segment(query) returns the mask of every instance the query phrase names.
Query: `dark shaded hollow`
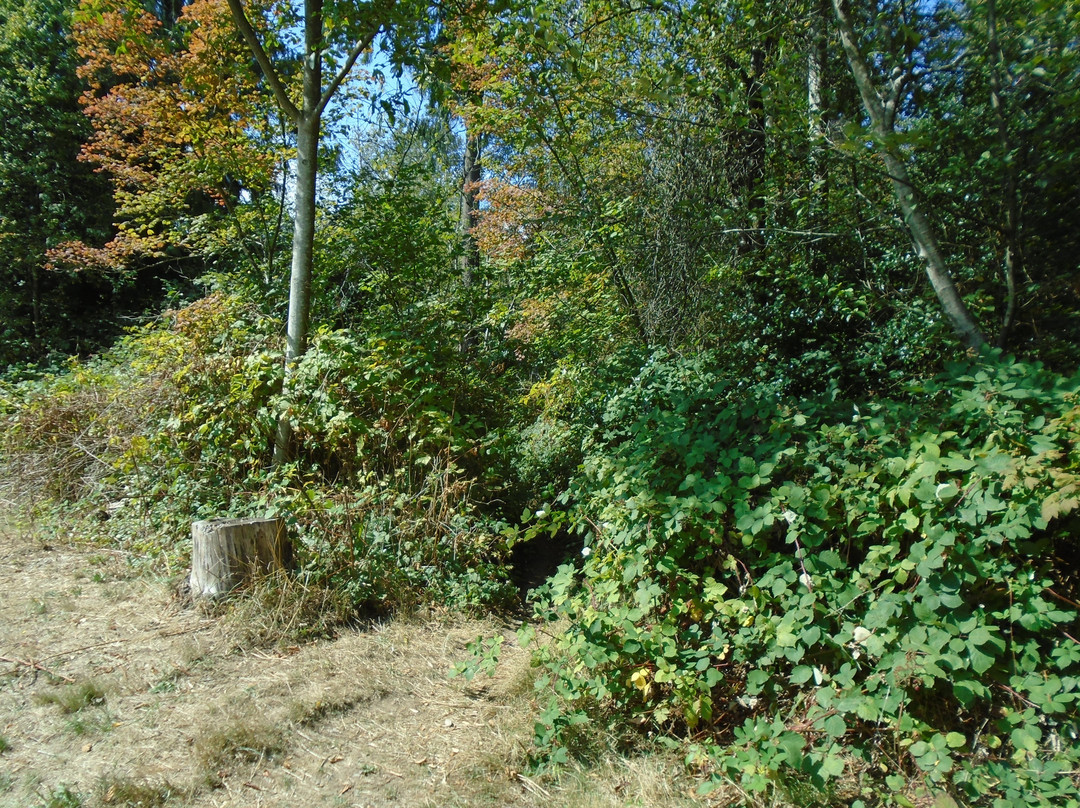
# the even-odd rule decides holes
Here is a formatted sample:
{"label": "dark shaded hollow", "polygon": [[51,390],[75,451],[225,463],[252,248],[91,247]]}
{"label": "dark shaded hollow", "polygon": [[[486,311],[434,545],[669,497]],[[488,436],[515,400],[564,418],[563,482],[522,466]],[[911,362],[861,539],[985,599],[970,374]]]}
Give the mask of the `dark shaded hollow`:
{"label": "dark shaded hollow", "polygon": [[539,535],[528,541],[516,544],[511,550],[511,580],[525,600],[531,591],[544,584],[557,570],[560,565],[579,559],[584,543],[582,536],[572,534],[567,531],[560,531],[553,536],[546,534]]}

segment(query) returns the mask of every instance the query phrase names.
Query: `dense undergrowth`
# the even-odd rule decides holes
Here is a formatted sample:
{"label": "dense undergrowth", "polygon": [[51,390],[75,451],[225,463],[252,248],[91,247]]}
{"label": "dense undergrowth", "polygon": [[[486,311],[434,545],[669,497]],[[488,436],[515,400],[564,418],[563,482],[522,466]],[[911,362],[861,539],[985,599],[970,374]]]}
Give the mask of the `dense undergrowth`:
{"label": "dense undergrowth", "polygon": [[561,568],[538,602],[537,616],[558,629],[538,651],[550,704],[537,727],[537,740],[549,759],[561,760],[578,751],[587,718],[676,740],[706,778],[703,791],[734,783],[747,800],[910,805],[936,790],[965,805],[1080,805],[1080,637],[1078,621],[1076,509],[1080,492],[1080,377],[1067,378],[994,356],[962,365],[895,398],[851,402],[835,392],[792,403],[723,377],[707,357],[656,359],[610,401],[578,476],[554,508],[535,513],[530,531],[575,529],[585,537],[584,560]]}
{"label": "dense undergrowth", "polygon": [[[1076,510],[1080,500],[1080,381],[988,353],[929,380],[858,400],[835,388],[797,399],[779,394],[775,378],[747,383],[715,354],[645,356],[629,347],[591,365],[568,358],[531,384],[524,374],[503,389],[479,379],[461,346],[418,317],[405,328],[365,337],[352,330],[320,330],[297,371],[293,398],[283,400],[276,324],[236,297],[216,294],[135,331],[102,357],[45,373],[9,374],[0,385],[3,479],[47,524],[116,543],[176,574],[186,568],[190,521],[207,517],[279,514],[287,517],[297,550],[296,580],[318,610],[340,616],[438,609],[491,610],[511,605],[510,547],[549,534],[581,536],[582,557],[564,565],[536,597],[538,686],[537,761],[547,766],[587,754],[598,737],[661,741],[682,750],[704,785],[749,804],[914,804],[946,793],[960,805],[1080,805],[1080,641]],[[284,411],[295,426],[296,460],[275,469],[269,461],[276,419]],[[495,665],[499,643],[479,643],[470,675]],[[333,620],[292,616],[299,635],[332,631]],[[294,612],[286,588],[255,592],[284,614]]]}
{"label": "dense undergrowth", "polygon": [[[79,527],[178,571],[188,564],[190,521],[221,516],[281,515],[287,518],[297,551],[298,574],[311,586],[331,589],[355,613],[405,612],[424,606],[476,609],[507,605],[516,595],[506,573],[507,548],[501,525],[483,513],[474,489],[490,439],[478,415],[480,396],[469,396],[450,350],[417,334],[393,333],[366,340],[343,331],[319,331],[298,369],[291,401],[280,398],[281,362],[274,324],[237,299],[215,294],[132,333],[103,357],[0,387],[5,480],[41,514],[51,511],[84,518]],[[285,411],[292,422],[297,444],[294,461],[274,469],[269,462],[276,418]]]}

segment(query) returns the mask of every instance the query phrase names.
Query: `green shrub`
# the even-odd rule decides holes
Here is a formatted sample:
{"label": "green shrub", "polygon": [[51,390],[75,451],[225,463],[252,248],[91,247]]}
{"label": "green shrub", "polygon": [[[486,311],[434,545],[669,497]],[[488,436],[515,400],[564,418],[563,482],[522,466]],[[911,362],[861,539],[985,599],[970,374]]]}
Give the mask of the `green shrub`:
{"label": "green shrub", "polygon": [[[344,592],[354,608],[384,611],[433,604],[468,608],[505,603],[515,596],[506,569],[506,544],[501,525],[482,514],[484,490],[476,483],[490,439],[484,421],[485,397],[471,394],[458,352],[422,335],[425,325],[363,337],[348,331],[318,331],[296,370],[288,400],[281,395],[281,365],[275,324],[236,298],[214,294],[131,334],[109,354],[90,363],[5,388],[3,443],[0,458],[9,477],[21,466],[36,468],[37,484],[29,490],[78,503],[91,517],[84,531],[162,561],[171,570],[188,565],[190,521],[223,516],[282,515],[289,521],[304,582]],[[275,425],[283,414],[292,421],[297,446],[292,461],[276,468],[270,464]]]}
{"label": "green shrub", "polygon": [[909,392],[907,399],[852,403],[827,396],[789,406],[714,374],[707,356],[691,360],[654,358],[606,408],[605,424],[561,510],[545,515],[532,531],[574,526],[585,535],[584,561],[561,568],[537,606],[540,616],[561,628],[538,653],[554,700],[537,727],[539,745],[554,761],[567,756],[562,737],[588,714],[688,738],[688,756],[716,784],[733,780],[749,795],[806,782],[820,789],[847,772],[874,783],[883,794],[907,790],[912,778],[949,789],[971,805],[1078,804],[1080,661],[1076,585],[1078,550],[1073,513],[1080,501],[1080,382],[991,356]]}

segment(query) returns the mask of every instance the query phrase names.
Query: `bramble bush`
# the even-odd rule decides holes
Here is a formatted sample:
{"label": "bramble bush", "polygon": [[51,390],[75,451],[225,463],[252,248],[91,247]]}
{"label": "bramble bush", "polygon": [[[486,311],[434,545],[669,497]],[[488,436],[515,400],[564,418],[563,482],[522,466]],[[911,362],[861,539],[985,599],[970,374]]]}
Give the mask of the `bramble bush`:
{"label": "bramble bush", "polygon": [[536,603],[539,618],[560,628],[535,652],[546,672],[538,685],[551,699],[537,726],[537,742],[549,761],[566,761],[579,724],[589,717],[681,740],[689,761],[703,770],[705,791],[734,782],[749,801],[810,786],[822,795],[842,782],[857,784],[846,800],[910,804],[920,788],[950,791],[963,805],[1079,805],[1080,629],[1078,623],[1076,509],[1080,501],[1080,377],[1066,378],[994,355],[955,368],[899,398],[853,403],[831,394],[789,405],[720,376],[709,355],[692,359],[655,356],[607,406],[603,424],[574,483],[554,509],[536,515],[526,535],[573,527],[585,536],[584,560],[563,566]]}

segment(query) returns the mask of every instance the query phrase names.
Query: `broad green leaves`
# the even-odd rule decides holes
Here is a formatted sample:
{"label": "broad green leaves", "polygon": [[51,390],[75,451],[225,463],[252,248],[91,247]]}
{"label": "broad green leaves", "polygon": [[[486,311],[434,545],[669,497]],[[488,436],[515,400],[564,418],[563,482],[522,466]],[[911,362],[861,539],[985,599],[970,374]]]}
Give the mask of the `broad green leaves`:
{"label": "broad green leaves", "polygon": [[1076,609],[1053,594],[1066,585],[1071,567],[1054,559],[1073,542],[1067,530],[1043,518],[1043,503],[1077,478],[1075,407],[1080,381],[1056,377],[1038,368],[996,361],[955,369],[907,401],[882,400],[856,408],[829,400],[807,400],[787,408],[716,383],[705,360],[655,359],[606,408],[604,440],[593,449],[572,492],[570,516],[593,535],[574,588],[571,568],[539,607],[546,618],[569,618],[568,631],[539,654],[575,711],[586,697],[656,730],[689,728],[726,733],[734,705],[752,716],[727,747],[713,750],[715,766],[751,793],[787,776],[809,776],[818,784],[845,771],[848,760],[881,761],[882,744],[891,744],[907,773],[959,788],[974,800],[1023,782],[1044,788],[1021,769],[1010,768],[997,785],[986,784],[987,732],[1000,740],[988,759],[1013,765],[1077,760],[1080,747],[1063,735],[1077,718],[1080,680]]}

